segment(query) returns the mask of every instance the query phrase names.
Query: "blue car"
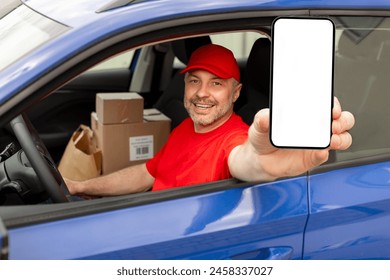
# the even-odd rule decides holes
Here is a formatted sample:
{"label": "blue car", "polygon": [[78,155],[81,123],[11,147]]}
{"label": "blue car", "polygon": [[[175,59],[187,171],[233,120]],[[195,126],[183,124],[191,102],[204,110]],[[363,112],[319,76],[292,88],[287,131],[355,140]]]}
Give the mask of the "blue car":
{"label": "blue car", "polygon": [[[390,2],[383,0],[269,0],[212,1],[208,0],[55,0],[2,0],[0,6],[0,143],[1,154],[0,171],[0,259],[62,259],[375,259],[390,259],[390,77]],[[187,116],[183,106],[183,78],[179,73],[196,47],[212,42],[224,45],[232,49],[240,65],[244,87],[234,110],[249,124],[258,110],[269,106],[270,48],[272,37],[272,21],[281,17],[328,17],[335,23],[334,95],[338,97],[344,109],[354,113],[357,122],[351,132],[354,142],[348,150],[332,152],[326,163],[300,176],[279,179],[272,182],[247,182],[231,179],[163,191],[87,200],[67,197],[64,180],[56,168],[72,134],[80,124],[90,125],[91,112],[95,110],[96,93],[135,92],[144,98],[144,107],[158,109],[170,118],[172,129]],[[300,30],[296,30],[296,40],[300,40]]]}

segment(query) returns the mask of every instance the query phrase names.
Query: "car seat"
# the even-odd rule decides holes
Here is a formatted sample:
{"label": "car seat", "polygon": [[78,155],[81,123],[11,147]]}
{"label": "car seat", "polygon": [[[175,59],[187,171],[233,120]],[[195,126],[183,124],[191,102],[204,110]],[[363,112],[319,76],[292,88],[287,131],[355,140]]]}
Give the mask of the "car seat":
{"label": "car seat", "polygon": [[246,90],[240,94],[245,94],[246,100],[246,104],[241,107],[237,112],[247,124],[250,125],[253,121],[255,114],[261,109],[269,107],[270,74],[271,43],[269,39],[263,37],[256,40],[251,49],[246,65],[245,77],[246,85]]}
{"label": "car seat", "polygon": [[[171,129],[173,129],[185,119],[188,115],[183,103],[184,95],[184,76],[180,72],[181,69],[177,69],[174,73],[171,80],[159,99],[157,101],[154,106],[155,107],[171,119]],[[203,36],[199,37],[189,38],[173,41],[171,46],[175,55],[182,63],[186,65],[193,51],[200,47],[204,45],[211,44],[211,40],[209,36]]]}

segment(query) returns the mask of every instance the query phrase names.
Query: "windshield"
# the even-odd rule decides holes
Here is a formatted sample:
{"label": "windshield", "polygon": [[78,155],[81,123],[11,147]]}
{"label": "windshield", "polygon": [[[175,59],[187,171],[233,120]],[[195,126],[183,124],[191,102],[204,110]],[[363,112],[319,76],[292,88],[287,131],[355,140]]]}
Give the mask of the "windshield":
{"label": "windshield", "polygon": [[44,17],[25,6],[20,4],[20,2],[6,0],[0,7],[0,53],[2,54],[0,58],[0,71],[18,59],[43,43],[59,35],[68,28],[56,22]]}

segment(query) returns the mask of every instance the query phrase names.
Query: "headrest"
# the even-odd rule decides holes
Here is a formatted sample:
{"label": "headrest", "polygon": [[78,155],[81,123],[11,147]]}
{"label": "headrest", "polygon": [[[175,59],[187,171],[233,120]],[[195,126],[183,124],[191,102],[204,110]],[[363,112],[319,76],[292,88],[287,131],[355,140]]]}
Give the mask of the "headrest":
{"label": "headrest", "polygon": [[203,36],[199,37],[196,37],[177,40],[172,42],[172,48],[175,55],[180,61],[186,65],[187,65],[190,57],[193,52],[200,47],[206,45],[211,44],[211,40],[209,36]]}
{"label": "headrest", "polygon": [[251,86],[256,90],[263,93],[267,94],[269,93],[270,75],[270,68],[271,46],[271,41],[267,38],[260,38],[255,41],[252,47],[251,51],[248,58],[246,67],[247,83]]}

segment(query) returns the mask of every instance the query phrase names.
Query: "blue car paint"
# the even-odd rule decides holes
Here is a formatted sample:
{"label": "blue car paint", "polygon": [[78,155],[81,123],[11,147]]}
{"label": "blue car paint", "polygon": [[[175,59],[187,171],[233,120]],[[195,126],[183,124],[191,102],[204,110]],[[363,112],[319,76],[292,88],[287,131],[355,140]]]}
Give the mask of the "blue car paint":
{"label": "blue car paint", "polygon": [[390,161],[370,165],[344,169],[316,175],[310,177],[310,215],[305,236],[305,249],[304,256],[308,259],[324,259],[335,258],[339,259],[350,258],[362,259],[367,257],[377,259],[389,258],[390,252]]}
{"label": "blue car paint", "polygon": [[213,259],[268,258],[287,258],[300,259],[302,255],[303,230],[306,224],[308,207],[307,202],[307,183],[306,176],[285,181],[228,190],[194,197],[190,197],[76,218],[23,227],[9,230],[11,252],[9,259]]}
{"label": "blue car paint", "polygon": [[[243,0],[239,1],[221,0],[214,1],[200,0],[185,0],[186,5],[177,5],[177,0],[157,0],[141,1],[101,13],[94,13],[101,8],[112,1],[110,0],[98,0],[94,1],[86,0],[59,0],[54,3],[49,0],[23,0],[25,4],[45,15],[70,26],[77,26],[84,25],[106,13],[119,15],[122,13],[141,13],[145,20],[159,18],[185,16],[215,12],[234,12],[242,10],[246,10],[257,9],[255,10],[280,9],[323,8],[334,8],[338,9],[342,8],[365,9],[382,9],[389,8],[389,2],[385,0],[374,0],[370,1],[364,0],[349,0],[345,1],[331,0]],[[129,17],[128,22],[135,22],[138,20]],[[151,13],[154,9],[158,9],[159,13]]]}

